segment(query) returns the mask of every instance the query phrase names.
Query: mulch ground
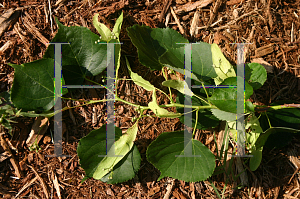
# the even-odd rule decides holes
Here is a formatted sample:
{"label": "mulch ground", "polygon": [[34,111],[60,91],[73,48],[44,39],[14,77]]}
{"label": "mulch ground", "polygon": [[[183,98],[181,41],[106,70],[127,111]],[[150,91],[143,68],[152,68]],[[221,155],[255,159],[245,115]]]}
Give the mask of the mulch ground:
{"label": "mulch ground", "polygon": [[[294,100],[300,102],[300,18],[300,1],[266,0],[214,0],[191,1],[183,0],[160,0],[148,1],[130,0],[112,1],[80,0],[72,1],[61,0],[39,1],[27,0],[11,1],[5,0],[0,3],[0,83],[0,92],[10,90],[13,81],[14,71],[7,63],[21,64],[42,58],[48,43],[55,35],[57,28],[54,19],[54,15],[63,24],[69,26],[84,26],[97,33],[91,22],[94,14],[99,13],[101,22],[112,28],[115,20],[122,10],[125,14],[121,33],[122,53],[129,57],[133,70],[159,88],[167,92],[169,91],[158,83],[165,79],[160,72],[149,70],[138,62],[137,53],[127,34],[126,28],[136,24],[144,24],[151,27],[169,27],[178,31],[192,42],[199,41],[218,44],[225,55],[232,63],[236,63],[236,46],[230,43],[251,43],[245,48],[246,62],[259,62],[267,68],[268,79],[264,86],[255,92],[251,98],[254,103],[267,105],[278,100]],[[0,128],[2,139],[0,153],[4,155],[4,148],[9,148],[13,155],[0,160],[0,195],[4,198],[24,197],[35,198],[172,198],[180,199],[189,198],[218,198],[211,184],[212,181],[219,191],[225,187],[225,179],[229,177],[229,181],[225,189],[225,198],[299,198],[300,138],[296,136],[288,146],[280,149],[264,150],[262,163],[256,172],[252,172],[245,166],[248,186],[240,187],[236,160],[231,168],[233,172],[230,176],[219,175],[212,177],[207,181],[191,183],[165,178],[160,181],[156,181],[160,174],[146,159],[145,153],[148,145],[162,132],[178,130],[185,128],[178,119],[145,118],[140,121],[136,143],[143,159],[137,177],[127,182],[111,185],[90,178],[82,184],[80,183],[85,174],[79,163],[76,150],[79,139],[86,135],[93,129],[98,128],[105,123],[105,107],[102,103],[65,111],[63,115],[63,153],[72,156],[67,158],[45,157],[53,154],[54,148],[51,138],[51,128],[53,130],[53,118],[38,145],[41,149],[30,151],[26,141],[36,118],[16,118],[17,123],[13,125],[13,134],[9,135],[6,130]],[[151,94],[129,81],[121,80],[118,83],[118,95],[126,100],[144,105],[151,101]],[[116,102],[116,125],[124,131],[132,125],[131,119],[137,114],[132,107]],[[217,131],[218,137],[220,127],[207,131],[197,131],[196,137],[216,154],[216,144],[213,139],[213,130]],[[106,92],[102,89],[80,89],[71,98],[84,99],[102,99]],[[120,78],[129,77],[123,59],[121,65]],[[163,95],[157,93],[160,104],[168,102]],[[64,101],[63,106],[72,106],[79,102]],[[192,26],[192,22],[196,11],[199,17]],[[11,19],[6,23],[1,19],[7,15]],[[176,92],[172,98],[176,98]]]}

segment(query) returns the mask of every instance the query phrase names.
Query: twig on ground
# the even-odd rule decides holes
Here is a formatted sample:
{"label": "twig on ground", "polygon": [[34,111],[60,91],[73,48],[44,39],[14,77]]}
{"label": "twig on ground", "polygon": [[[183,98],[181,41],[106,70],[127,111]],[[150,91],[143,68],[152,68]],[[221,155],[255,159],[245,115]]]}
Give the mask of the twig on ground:
{"label": "twig on ground", "polygon": [[28,165],[27,166],[33,170],[31,171],[33,171],[40,182],[42,186],[44,193],[47,199],[49,199],[49,193],[46,185],[44,181],[39,175],[38,173],[32,166]]}
{"label": "twig on ground", "polygon": [[38,30],[35,26],[30,23],[28,18],[30,18],[28,13],[26,11],[25,13],[26,17],[23,18],[23,22],[25,26],[31,34],[35,37],[42,43],[43,43],[47,48],[49,44],[49,40],[44,37]]}
{"label": "twig on ground", "polygon": [[241,19],[245,17],[253,14],[254,13],[258,13],[256,12],[261,11],[261,9],[257,10],[254,10],[239,17],[229,22],[225,25],[220,27],[214,28],[216,30],[224,29],[230,27],[228,26],[232,25]]}
{"label": "twig on ground", "polygon": [[213,11],[211,14],[210,18],[206,26],[207,28],[210,27],[211,24],[215,17],[216,17],[217,13],[217,12],[223,1],[224,0],[217,0],[214,6]]}
{"label": "twig on ground", "polygon": [[168,184],[166,190],[167,190],[166,194],[165,194],[163,199],[169,199],[171,192],[174,186],[174,183],[175,179],[173,179],[169,178],[167,181]]}
{"label": "twig on ground", "polygon": [[170,7],[171,12],[173,17],[174,17],[176,24],[177,24],[181,34],[184,35],[184,30],[180,23],[180,22],[175,13],[172,7]]}
{"label": "twig on ground", "polygon": [[82,4],[83,5],[79,5],[81,6],[75,8],[68,13],[68,14],[64,16],[64,19],[71,15],[72,14],[77,10],[81,9],[87,2],[87,0],[84,0]]}
{"label": "twig on ground", "polygon": [[31,180],[31,181],[26,183],[19,191],[15,196],[14,198],[18,198],[19,195],[30,186],[38,179],[37,175],[36,177]]}
{"label": "twig on ground", "polygon": [[172,0],[165,0],[163,9],[162,9],[159,19],[159,23],[162,24],[163,19],[165,16],[172,2]]}
{"label": "twig on ground", "polygon": [[190,29],[190,34],[193,38],[198,32],[198,30],[197,26],[198,28],[199,16],[199,12],[197,9],[195,13],[194,14],[194,15]]}
{"label": "twig on ground", "polygon": [[9,147],[2,134],[0,136],[1,146],[3,147],[4,151],[8,152],[10,156],[11,156],[10,161],[15,171],[17,177],[20,179],[23,175],[20,169],[19,164],[16,160]]}
{"label": "twig on ground", "polygon": [[51,5],[50,0],[48,0],[49,8],[49,14],[50,20],[51,32],[53,35],[53,27],[52,14]]}

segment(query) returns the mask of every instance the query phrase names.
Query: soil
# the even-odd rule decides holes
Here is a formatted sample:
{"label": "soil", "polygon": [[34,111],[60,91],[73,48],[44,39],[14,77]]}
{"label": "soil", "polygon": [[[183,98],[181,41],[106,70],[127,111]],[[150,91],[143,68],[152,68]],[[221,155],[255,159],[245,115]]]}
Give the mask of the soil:
{"label": "soil", "polygon": [[[122,10],[124,14],[124,19],[121,34],[122,54],[128,56],[133,70],[160,89],[168,93],[167,89],[160,84],[164,79],[161,72],[150,70],[139,63],[136,49],[131,42],[125,29],[135,24],[146,25],[152,27],[170,27],[184,35],[190,42],[201,41],[218,44],[224,54],[232,63],[236,63],[236,46],[230,43],[252,43],[246,46],[246,62],[261,62],[268,70],[268,79],[263,87],[256,91],[251,99],[255,104],[268,105],[279,100],[293,100],[300,103],[300,31],[300,1],[266,0],[206,0],[198,1],[176,0],[156,0],[152,1],[126,0],[117,1],[105,0],[101,1],[91,0],[75,1],[57,0],[39,1],[27,0],[11,1],[5,0],[0,3],[0,17],[7,11],[13,12],[6,29],[4,23],[0,23],[0,92],[11,90],[15,70],[8,63],[21,64],[40,59],[57,31],[54,16],[65,26],[84,26],[97,33],[92,24],[92,18],[96,12],[100,14],[99,20],[111,28]],[[54,154],[54,146],[51,139],[51,128],[53,130],[53,118],[49,120],[48,128],[38,145],[40,149],[31,151],[25,143],[37,118],[17,118],[11,136],[6,129],[1,128],[1,140],[0,152],[3,156],[5,148],[9,148],[12,156],[0,160],[0,194],[2,198],[114,198],[174,198],[178,199],[191,198],[218,198],[211,184],[215,186],[220,193],[224,189],[224,198],[300,198],[299,182],[300,152],[300,136],[295,136],[289,145],[279,149],[264,149],[262,163],[255,172],[251,172],[246,163],[242,165],[246,171],[243,179],[238,176],[237,162],[235,158],[229,175],[220,174],[212,177],[205,181],[192,183],[167,178],[157,181],[160,173],[154,166],[147,161],[145,153],[148,145],[162,132],[180,130],[184,128],[178,119],[156,118],[145,118],[140,121],[138,134],[135,142],[141,154],[142,160],[140,170],[135,178],[127,182],[111,185],[92,179],[80,183],[86,173],[80,166],[76,150],[79,140],[92,130],[101,127],[105,122],[105,111],[103,103],[63,111],[63,153],[71,157],[46,157]],[[141,105],[146,105],[151,99],[151,93],[144,90],[130,81],[120,80],[118,84],[118,95],[128,101],[137,102]],[[116,114],[116,125],[125,130],[132,125],[131,119],[137,114],[133,108],[122,103],[114,103],[118,110]],[[222,129],[218,127],[207,131],[197,131],[196,137],[216,154],[216,144],[213,138],[215,130],[217,139]],[[105,89],[80,89],[71,96],[77,99],[103,99]],[[191,36],[190,31],[196,9],[200,15],[196,25],[197,32]],[[128,72],[122,58],[119,78],[128,77]],[[158,91],[158,100],[161,104],[169,101]],[[241,181],[248,179],[248,186],[240,186]],[[64,100],[63,106],[77,104]],[[171,12],[171,8],[175,11],[176,20]],[[171,107],[168,111],[176,111]],[[172,98],[176,98],[175,91]]]}

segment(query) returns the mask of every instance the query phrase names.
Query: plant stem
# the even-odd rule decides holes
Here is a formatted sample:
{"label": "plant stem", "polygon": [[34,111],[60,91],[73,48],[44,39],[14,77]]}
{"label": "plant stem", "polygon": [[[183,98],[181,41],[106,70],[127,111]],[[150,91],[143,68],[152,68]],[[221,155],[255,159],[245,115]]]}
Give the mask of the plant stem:
{"label": "plant stem", "polygon": [[[170,95],[169,100],[170,98],[171,103],[175,103],[174,102],[172,98],[172,94],[171,89],[172,88],[168,87]],[[163,75],[166,81],[168,80],[164,70],[164,66],[162,69],[162,71]]]}
{"label": "plant stem", "polygon": [[86,80],[91,82],[97,85],[103,86],[103,87],[113,94],[115,93],[113,92],[109,89],[108,88],[108,87],[96,82],[85,77],[84,76],[85,80]]}
{"label": "plant stem", "polygon": [[277,110],[285,108],[300,108],[300,104],[285,104],[283,105],[267,106],[260,106],[256,105],[255,107],[255,111],[259,111],[258,112],[264,111]]}
{"label": "plant stem", "polygon": [[[86,105],[103,102],[110,101],[120,101],[124,103],[138,108],[142,110],[144,110],[151,109],[147,106],[143,106],[135,104],[132,103],[124,100],[116,96],[115,99],[111,99],[95,100],[90,100],[88,101],[61,97],[63,99],[77,101],[85,102],[85,103],[80,105],[69,107],[65,107],[61,110],[55,111],[57,112],[49,111],[40,114],[29,112],[20,112],[20,114],[21,116],[34,117],[42,116],[50,118],[51,117],[60,112],[73,108],[81,107]],[[201,109],[217,109],[217,107],[213,105],[210,105],[206,106],[186,106],[186,107],[192,108],[197,110],[198,111]],[[186,105],[182,104],[172,103],[170,104],[164,105],[160,105],[158,106],[163,108],[166,107],[180,107],[184,108],[185,106]]]}
{"label": "plant stem", "polygon": [[173,103],[172,104],[162,105],[158,105],[161,107],[182,107],[182,108],[186,107],[196,109],[200,109],[198,110],[203,109],[217,109],[217,107],[213,105],[201,106],[194,106],[181,104]]}
{"label": "plant stem", "polygon": [[143,106],[131,103],[122,99],[118,97],[115,97],[116,102],[117,101],[120,101],[127,104],[138,108],[145,109],[149,109],[148,105],[147,107],[145,106]]}

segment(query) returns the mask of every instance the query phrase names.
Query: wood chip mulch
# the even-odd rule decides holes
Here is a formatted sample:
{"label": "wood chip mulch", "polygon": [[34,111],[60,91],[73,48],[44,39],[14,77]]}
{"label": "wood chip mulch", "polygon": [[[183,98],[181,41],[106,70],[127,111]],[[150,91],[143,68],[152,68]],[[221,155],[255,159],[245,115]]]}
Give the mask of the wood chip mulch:
{"label": "wood chip mulch", "polygon": [[[106,0],[85,0],[81,1],[51,0],[40,1],[26,0],[13,1],[5,0],[0,2],[0,92],[11,90],[14,74],[13,68],[7,63],[22,64],[42,58],[48,44],[54,37],[57,30],[54,15],[65,26],[84,26],[97,33],[91,22],[94,14],[99,13],[101,21],[111,28],[120,11],[124,11],[124,20],[121,33],[122,53],[128,56],[133,70],[165,92],[169,91],[160,84],[164,79],[160,72],[150,70],[139,63],[136,50],[127,35],[126,28],[136,24],[144,24],[151,27],[169,27],[178,31],[192,42],[199,41],[218,44],[231,63],[236,63],[236,46],[230,43],[250,43],[245,48],[246,62],[258,62],[264,65],[268,72],[268,79],[264,86],[255,92],[251,99],[254,103],[267,105],[278,100],[294,100],[300,102],[300,18],[300,1],[268,0],[202,0],[198,1],[176,0],[122,0],[118,1]],[[45,156],[53,154],[54,148],[51,137],[53,130],[53,118],[49,120],[49,126],[39,138],[39,145],[31,152],[26,142],[30,136],[30,132],[39,128],[39,118],[18,118],[11,136],[1,127],[0,162],[0,197],[5,198],[95,198],[162,198],[166,199],[205,198],[218,198],[210,182],[215,185],[220,194],[228,180],[224,193],[225,198],[299,198],[300,137],[295,135],[291,144],[281,149],[264,150],[262,163],[256,172],[252,172],[236,159],[232,167],[233,173],[226,175],[216,175],[205,181],[192,183],[166,178],[156,182],[160,174],[158,170],[146,160],[146,148],[161,132],[180,130],[184,128],[178,119],[143,118],[139,123],[139,131],[135,142],[141,154],[142,162],[137,176],[127,182],[111,185],[92,179],[80,183],[85,174],[79,163],[76,150],[79,139],[86,135],[92,130],[104,124],[106,111],[104,103],[100,103],[63,112],[63,153],[71,156],[59,158]],[[145,105],[151,101],[151,94],[129,81],[120,80],[118,84],[118,95],[125,100]],[[131,120],[137,114],[133,108],[122,103],[115,103],[116,111],[116,125],[124,131],[133,124]],[[219,131],[215,134],[219,143],[222,130],[221,125],[215,129],[204,131],[197,131],[196,138],[206,145],[216,154],[216,144],[213,138],[213,130]],[[80,89],[73,94],[73,98],[82,99],[104,99],[105,93],[104,89]],[[121,65],[120,78],[128,78],[128,73],[123,59]],[[158,100],[161,104],[170,102],[161,93],[157,92]],[[81,102],[64,101],[63,106],[76,106]],[[238,166],[246,170],[246,176],[238,177]],[[240,183],[246,179],[248,186],[240,187]],[[176,91],[172,96],[176,99]],[[176,111],[171,107],[168,111]],[[171,73],[167,78],[173,78]]]}

